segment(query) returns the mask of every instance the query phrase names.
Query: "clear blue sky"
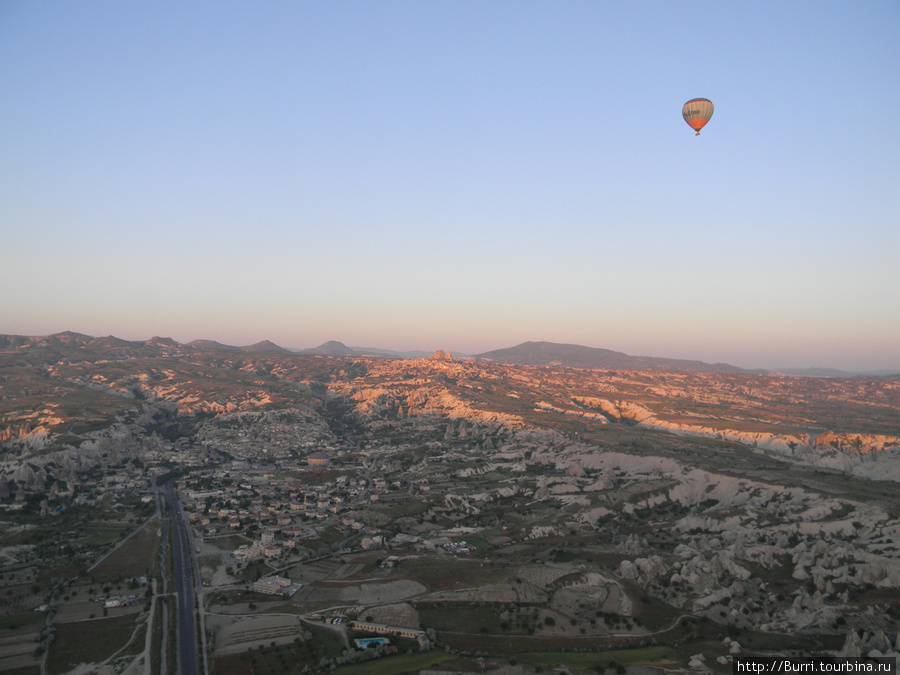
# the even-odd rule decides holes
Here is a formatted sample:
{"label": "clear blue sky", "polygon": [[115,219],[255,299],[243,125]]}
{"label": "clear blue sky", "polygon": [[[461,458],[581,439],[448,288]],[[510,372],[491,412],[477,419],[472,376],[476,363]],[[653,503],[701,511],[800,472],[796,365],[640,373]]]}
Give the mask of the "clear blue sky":
{"label": "clear blue sky", "polygon": [[[287,347],[308,347],[334,338],[352,346],[475,352],[536,340],[575,343],[644,355],[723,361],[746,367],[827,366],[849,369],[900,368],[900,5],[894,0],[858,2],[276,2],[32,2],[0,1],[0,333],[36,335],[65,330],[143,340],[154,335],[248,344],[267,338]],[[698,138],[681,119],[681,105],[693,96],[713,99],[716,115]]]}

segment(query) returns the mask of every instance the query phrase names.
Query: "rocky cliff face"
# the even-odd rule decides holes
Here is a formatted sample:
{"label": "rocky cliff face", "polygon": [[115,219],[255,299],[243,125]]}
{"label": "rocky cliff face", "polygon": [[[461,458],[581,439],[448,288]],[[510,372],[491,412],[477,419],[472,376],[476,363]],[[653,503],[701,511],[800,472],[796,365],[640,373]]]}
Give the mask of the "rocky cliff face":
{"label": "rocky cliff face", "polygon": [[[900,479],[900,469],[873,470],[870,465],[888,463],[900,449],[900,435],[859,431],[824,430],[812,419],[798,425],[794,412],[798,406],[820,407],[813,396],[822,386],[815,382],[811,393],[802,389],[809,383],[801,378],[720,376],[707,374],[615,373],[448,362],[441,359],[371,363],[369,372],[379,380],[379,387],[369,389],[360,381],[341,382],[335,389],[359,402],[356,409],[360,414],[391,415],[400,412],[409,416],[434,415],[522,426],[535,422],[533,412],[572,416],[601,426],[611,421],[686,436],[722,440],[746,445],[749,450],[768,451],[803,463],[883,478]],[[900,413],[900,399],[891,382],[885,382],[880,395],[872,397],[880,407],[891,393],[892,406]],[[858,383],[846,383],[847,406],[858,406]],[[829,406],[837,407],[836,384],[829,383],[825,397]],[[619,393],[623,398],[589,395],[594,392]]]}
{"label": "rocky cliff face", "polygon": [[[0,362],[9,361],[20,386],[0,401],[0,442],[37,450],[46,449],[65,430],[78,432],[79,426],[97,428],[140,410],[146,402],[168,402],[183,416],[219,416],[240,412],[292,408],[307,400],[340,397],[352,401],[357,415],[382,419],[419,418],[465,419],[478,424],[540,429],[579,429],[588,434],[617,425],[743,444],[750,451],[771,452],[796,461],[877,478],[900,479],[900,378],[860,378],[833,380],[737,373],[602,370],[457,361],[440,350],[431,358],[393,359],[247,352],[240,349],[203,349],[201,345],[183,345],[161,338],[139,343],[61,333],[47,338],[8,338]],[[83,405],[68,405],[76,397],[84,398]]]}

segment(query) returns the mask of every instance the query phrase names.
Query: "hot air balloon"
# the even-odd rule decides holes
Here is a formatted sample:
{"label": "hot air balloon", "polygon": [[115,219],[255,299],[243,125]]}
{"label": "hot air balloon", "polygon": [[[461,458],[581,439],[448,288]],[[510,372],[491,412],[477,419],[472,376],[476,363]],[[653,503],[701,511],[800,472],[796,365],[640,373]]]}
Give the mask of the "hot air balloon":
{"label": "hot air balloon", "polygon": [[700,135],[700,130],[705,126],[713,114],[714,110],[713,102],[705,98],[695,98],[686,102],[682,108],[682,112],[685,122],[696,131],[696,135]]}

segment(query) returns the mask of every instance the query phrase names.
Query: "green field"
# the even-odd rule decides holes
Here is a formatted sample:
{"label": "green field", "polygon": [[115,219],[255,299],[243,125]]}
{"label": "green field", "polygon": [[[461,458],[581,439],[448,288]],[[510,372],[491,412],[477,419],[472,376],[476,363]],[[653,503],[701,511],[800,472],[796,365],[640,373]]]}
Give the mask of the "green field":
{"label": "green field", "polygon": [[673,649],[664,645],[634,649],[613,650],[594,652],[528,652],[517,655],[516,659],[522,663],[547,668],[562,664],[577,669],[593,668],[602,670],[612,662],[623,665],[635,665],[681,667],[681,659],[679,654]]}
{"label": "green field", "polygon": [[31,667],[26,667],[13,669],[4,671],[4,675],[41,675],[41,670],[39,666],[35,666]]}
{"label": "green field", "polygon": [[413,560],[403,560],[400,568],[403,577],[417,581],[432,589],[445,588],[451,588],[457,586],[468,587],[498,582],[510,575],[510,568],[504,565],[482,565],[479,561],[467,558],[456,558],[423,556]]}
{"label": "green field", "polygon": [[47,660],[47,670],[50,675],[62,674],[69,671],[79,664],[101,662],[123,647],[129,640],[134,630],[134,620],[136,615],[126,615],[118,617],[58,624],[56,635],[51,645]]}
{"label": "green field", "polygon": [[159,528],[159,523],[155,518],[130,539],[100,562],[90,573],[93,578],[99,582],[115,581],[132,577],[152,575],[156,568],[158,548],[160,543]]}
{"label": "green field", "polygon": [[447,608],[444,603],[424,603],[417,606],[422,626],[433,628],[438,631],[444,631],[468,633],[481,631],[493,633],[499,631],[500,613],[490,606],[477,606],[475,602],[470,604],[474,606],[459,605]]}
{"label": "green field", "polygon": [[336,632],[315,624],[305,623],[304,628],[312,633],[313,639],[309,641],[295,640],[292,644],[282,645],[265,645],[249,649],[243,653],[215,657],[211,671],[215,675],[299,675],[304,667],[318,668],[321,658],[333,658],[338,656],[344,651],[344,643]]}
{"label": "green field", "polygon": [[336,670],[336,675],[398,675],[402,673],[409,673],[428,668],[448,660],[455,658],[444,652],[433,651],[424,653],[397,655],[362,663],[340,666]]}
{"label": "green field", "polygon": [[23,613],[0,616],[0,630],[13,629],[25,626],[44,623],[46,619],[46,615],[38,612],[25,612]]}
{"label": "green field", "polygon": [[41,568],[36,575],[36,583],[43,586],[48,585],[55,579],[70,579],[79,575],[84,571],[84,566],[76,561],[69,560]]}

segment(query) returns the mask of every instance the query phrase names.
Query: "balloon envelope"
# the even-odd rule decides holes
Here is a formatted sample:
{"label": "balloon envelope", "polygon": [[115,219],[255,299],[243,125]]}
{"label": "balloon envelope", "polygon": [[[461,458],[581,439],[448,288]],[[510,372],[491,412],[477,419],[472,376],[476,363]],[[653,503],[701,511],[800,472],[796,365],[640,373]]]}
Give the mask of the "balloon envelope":
{"label": "balloon envelope", "polygon": [[700,135],[700,130],[705,126],[713,114],[714,108],[713,104],[710,100],[703,98],[695,98],[686,102],[682,108],[682,112],[685,122],[696,131],[696,135]]}

